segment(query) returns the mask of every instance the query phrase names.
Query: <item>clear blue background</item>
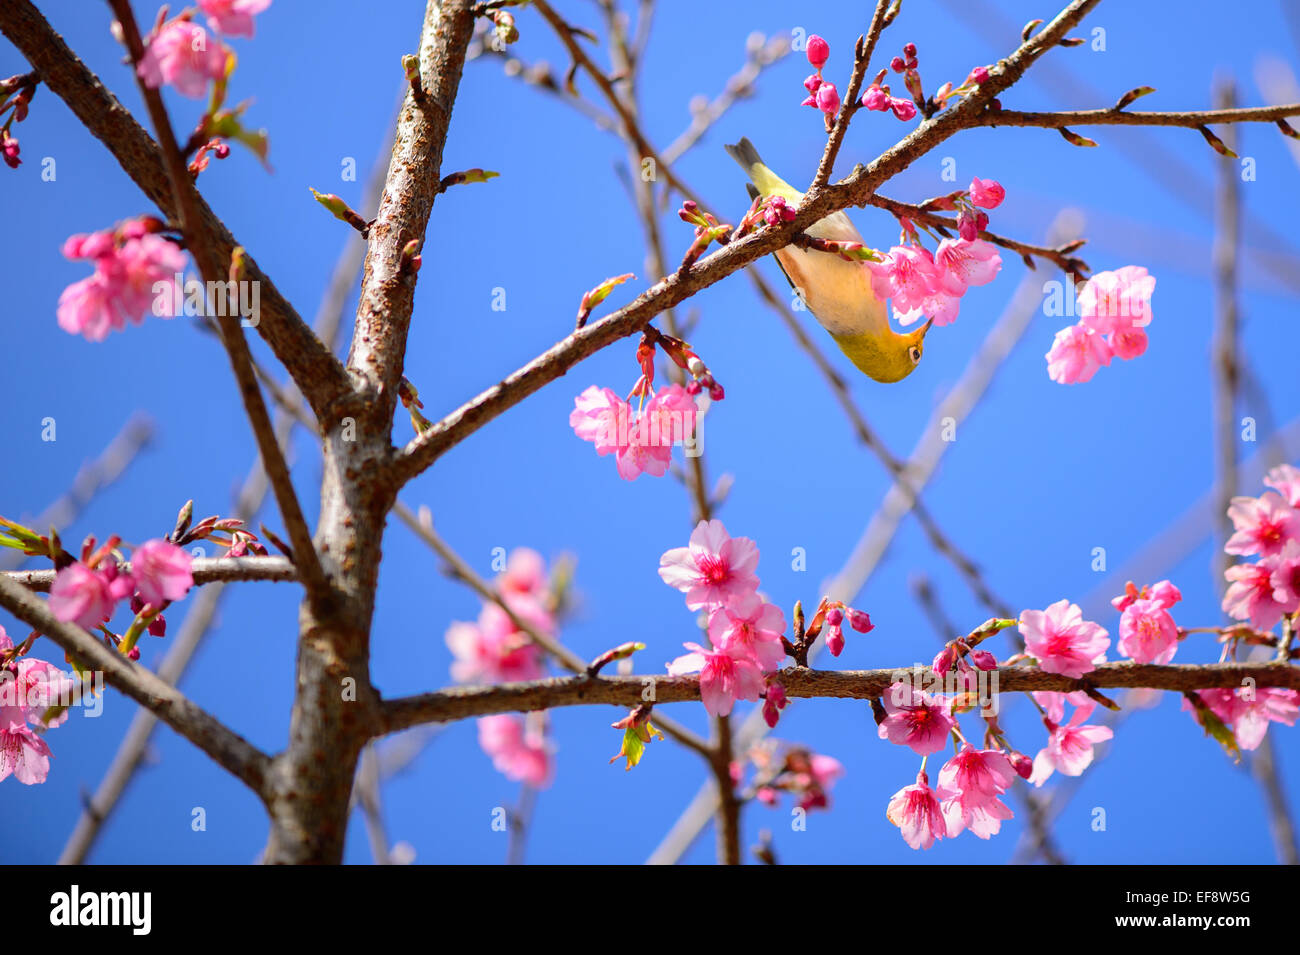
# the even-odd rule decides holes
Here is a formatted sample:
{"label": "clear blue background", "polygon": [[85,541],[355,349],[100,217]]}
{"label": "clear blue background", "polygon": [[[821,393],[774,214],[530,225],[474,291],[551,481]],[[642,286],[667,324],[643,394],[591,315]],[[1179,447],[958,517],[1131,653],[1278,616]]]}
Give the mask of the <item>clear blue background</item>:
{"label": "clear blue background", "polygon": [[[924,496],[957,544],[978,557],[994,590],[1021,608],[1098,595],[1091,549],[1105,546],[1113,570],[1195,502],[1212,481],[1212,221],[1216,157],[1193,130],[1080,129],[1101,147],[1079,150],[1048,129],[977,130],[958,135],[888,184],[887,195],[915,201],[956,187],[939,179],[944,156],[955,159],[959,187],[976,174],[1001,180],[1009,198],[992,216],[995,230],[1036,242],[1063,206],[1084,209],[1093,269],[1143,263],[1159,278],[1149,353],[1071,389],[1048,381],[1043,356],[1063,320],[1038,314]],[[36,515],[140,408],[156,419],[158,440],[63,533],[144,539],[166,533],[185,498],[202,514],[226,512],[255,452],[220,345],[187,320],[153,320],[94,345],[55,326],[58,292],[87,271],[58,254],[64,237],[153,209],[57,97],[41,89],[19,134],[25,165],[0,171],[7,369],[0,387],[0,514]],[[609,303],[616,307],[647,286],[640,227],[621,179],[625,148],[560,100],[505,76],[496,58],[468,64],[447,143],[443,171],[485,166],[502,177],[439,197],[425,248],[406,369],[435,419],[563,337],[583,291],[611,274],[638,273]],[[562,636],[583,657],[634,638],[648,644],[637,668],[657,672],[694,634],[691,614],[656,575],[658,556],[690,533],[688,494],[673,478],[622,481],[566,424],[575,394],[595,382],[625,393],[635,378],[632,341],[606,349],[460,445],[405,490],[406,502],[430,505],[442,534],[486,575],[495,546],[577,554],[581,606]],[[240,148],[201,177],[209,201],[303,315],[312,316],[346,232],[311,201],[309,185],[355,202],[393,111],[403,55],[416,47],[422,3],[276,2],[239,51],[232,98],[255,97],[249,120],[271,130],[271,174]],[[737,480],[720,518],[761,545],[763,589],[786,609],[840,567],[889,484],[877,459],[857,443],[823,381],[741,275],[695,297],[702,318],[692,340],[728,390],[708,419],[707,468]],[[1168,698],[1127,722],[1055,827],[1065,855],[1075,862],[1273,862],[1261,792]],[[1231,17],[1210,0],[1173,6],[1152,1],[1102,4],[1078,35],[1104,28],[1106,49],[1056,49],[1002,100],[1008,109],[1106,107],[1131,86],[1157,86],[1142,109],[1206,108],[1216,73],[1236,75],[1244,103],[1263,102],[1254,71],[1264,56],[1296,66],[1296,36],[1277,2]],[[558,778],[540,797],[527,852],[531,862],[642,861],[705,777],[698,758],[672,743],[655,744],[635,773],[605,764],[618,745],[613,708],[566,708],[554,714]],[[745,845],[771,827],[779,856],[791,862],[999,862],[1010,857],[1023,824],[1020,812],[991,843],[967,835],[916,854],[883,817],[887,801],[917,770],[912,752],[879,741],[864,702],[796,702],[778,730],[846,764],[832,812],[791,833],[786,809],[745,811]],[[828,74],[843,87],[870,4],[682,3],[661,3],[641,82],[646,133],[662,148],[687,126],[690,98],[716,94],[741,63],[747,34],[821,33],[832,45]],[[92,855],[93,862],[250,862],[268,830],[258,800],[165,726]],[[1239,152],[1255,159],[1256,179],[1243,185],[1242,347],[1254,383],[1241,409],[1268,430],[1300,413],[1295,377],[1295,254],[1285,225],[1296,213],[1298,168],[1285,140],[1268,124],[1244,127]],[[286,584],[245,584],[229,595],[182,689],[267,752],[283,746],[291,701],[297,591]],[[383,793],[390,839],[410,842],[422,862],[498,862],[507,840],[489,827],[493,807],[513,805],[519,792],[480,752],[472,722],[451,726]],[[396,521],[387,536],[373,643],[374,681],[390,697],[448,684],[447,624],[478,613],[474,595],[441,575],[433,555]],[[747,205],[740,174],[720,146],[749,134],[772,166],[797,184],[810,180],[825,139],[818,116],[798,106],[808,65],[795,54],[764,74],[757,97],[737,105],[679,165],[680,174],[735,220]],[[56,756],[46,785],[0,784],[0,860],[52,862],[115,750],[136,705],[110,690],[102,719],[73,718],[48,738]],[[857,602],[877,623],[869,638],[851,636],[840,667],[893,666],[931,658],[938,643],[907,585],[918,572],[931,576],[949,615],[965,629],[988,616],[909,520]],[[855,398],[895,451],[904,455],[1003,307],[1025,269],[1011,257],[995,284],[970,292],[955,326],[935,330],[918,373],[887,388],[849,372]],[[879,48],[880,63],[914,39],[927,90],[1013,50],[1023,22],[1053,12],[1041,3],[909,3]],[[144,113],[98,2],[42,2],[54,26],[138,117]],[[1182,585],[1184,626],[1219,622],[1208,527],[1199,547],[1151,570]],[[870,159],[913,125],[862,112],[848,135],[839,170]],[[517,54],[565,70],[568,60],[537,13],[520,12]],[[300,430],[294,471],[309,513],[315,514],[319,459]],[[1273,731],[1292,805],[1300,785],[1295,731]],[[1007,714],[1012,738],[1032,754],[1043,734],[1028,705]],[[892,217],[868,209],[853,214],[870,242],[888,245],[897,233]],[[690,233],[669,211],[664,218],[670,260],[686,249]],[[201,106],[169,95],[176,128],[190,129]],[[575,24],[600,27],[594,4],[559,3]],[[0,75],[27,70],[21,56],[0,42]],[[346,859],[371,859],[358,817]],[[1218,648],[1197,638],[1178,660],[1211,660]],[[678,704],[671,715],[704,730],[702,707]],[[714,840],[706,834],[686,858],[710,862]],[[156,664],[166,643],[146,637],[144,662]],[[193,807],[206,808],[207,832],[190,831]],[[359,182],[340,181],[344,157],[355,158]],[[57,441],[41,441],[41,419],[57,419]],[[57,160],[56,181],[40,180],[43,156]],[[792,548],[806,549],[807,571],[791,570]],[[1107,810],[1107,831],[1091,830],[1094,807]],[[1117,619],[1103,602],[1096,619],[1115,632]],[[493,288],[506,289],[506,311],[491,310]],[[37,655],[59,660],[57,648],[41,640]],[[758,268],[783,289],[773,262]]]}

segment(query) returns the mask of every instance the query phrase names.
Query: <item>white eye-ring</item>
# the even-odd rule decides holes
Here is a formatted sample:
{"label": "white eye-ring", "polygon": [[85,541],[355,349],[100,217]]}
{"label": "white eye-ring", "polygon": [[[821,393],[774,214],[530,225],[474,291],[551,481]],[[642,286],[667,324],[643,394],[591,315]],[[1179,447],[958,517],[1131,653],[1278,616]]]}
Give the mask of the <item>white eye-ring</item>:
{"label": "white eye-ring", "polygon": [[909,348],[909,357],[913,364],[918,364],[922,356],[921,349],[917,346],[914,345]]}

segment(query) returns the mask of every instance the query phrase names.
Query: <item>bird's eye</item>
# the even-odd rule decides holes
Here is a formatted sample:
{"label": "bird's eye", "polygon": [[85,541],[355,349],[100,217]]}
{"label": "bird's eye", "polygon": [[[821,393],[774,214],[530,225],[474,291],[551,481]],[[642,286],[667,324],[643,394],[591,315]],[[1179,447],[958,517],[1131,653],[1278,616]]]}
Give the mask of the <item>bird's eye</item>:
{"label": "bird's eye", "polygon": [[908,353],[913,364],[918,364],[922,356],[922,352],[919,346],[911,346]]}

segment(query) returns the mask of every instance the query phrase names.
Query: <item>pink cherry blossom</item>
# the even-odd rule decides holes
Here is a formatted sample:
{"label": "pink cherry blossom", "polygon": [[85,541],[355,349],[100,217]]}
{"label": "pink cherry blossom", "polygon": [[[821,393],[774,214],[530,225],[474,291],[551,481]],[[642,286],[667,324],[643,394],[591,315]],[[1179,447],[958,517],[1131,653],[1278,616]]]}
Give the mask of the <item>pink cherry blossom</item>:
{"label": "pink cherry blossom", "polygon": [[642,473],[660,477],[667,471],[671,461],[671,450],[674,442],[688,439],[694,432],[697,411],[694,400],[682,386],[674,384],[660,389],[648,402],[640,416],[634,413],[630,404],[616,396],[612,390],[591,385],[577,398],[569,421],[578,437],[595,444],[598,455],[615,454],[618,473],[626,480],[633,480]]}
{"label": "pink cherry blossom", "polygon": [[1099,368],[1109,364],[1112,354],[1111,347],[1101,334],[1080,323],[1057,331],[1052,347],[1046,355],[1050,379],[1062,384],[1084,383],[1090,380]]}
{"label": "pink cherry blossom", "polygon": [[821,36],[813,34],[807,38],[806,53],[808,61],[814,68],[820,71],[829,58],[829,44]]}
{"label": "pink cherry blossom", "polygon": [[909,121],[917,116],[917,106],[911,101],[903,98],[891,97],[889,103],[889,107],[899,121]]}
{"label": "pink cherry blossom", "polygon": [[1019,630],[1025,639],[1026,651],[1038,659],[1040,668],[1047,672],[1078,678],[1094,669],[1094,660],[1103,654],[1110,645],[1109,633],[1098,624],[1083,620],[1081,608],[1063,598],[1042,611],[1024,610],[1019,619]]}
{"label": "pink cherry blossom", "polygon": [[923,307],[925,299],[938,291],[939,276],[930,252],[920,246],[894,246],[881,262],[870,261],[866,263],[870,271],[873,292],[879,300],[891,299],[896,312],[909,312]]}
{"label": "pink cherry blossom", "polygon": [[995,246],[984,240],[959,239],[944,239],[937,248],[934,258],[936,267],[939,271],[939,286],[950,295],[962,296],[970,286],[985,285],[992,281],[1000,270],[1002,262]]}
{"label": "pink cherry blossom", "polygon": [[254,36],[254,16],[264,11],[269,7],[271,0],[197,0],[199,6],[214,31],[230,36],[243,36],[251,38]]}
{"label": "pink cherry blossom", "polygon": [[708,635],[715,647],[739,647],[765,671],[778,669],[786,655],[781,639],[785,629],[785,618],[780,608],[763,600],[755,594],[744,599],[735,601],[729,606],[718,607],[711,612],[708,622]]}
{"label": "pink cherry blossom", "polygon": [[878,736],[896,744],[909,746],[916,754],[924,756],[944,748],[955,723],[950,714],[951,702],[941,697],[932,696],[908,684],[896,682],[883,694],[881,701],[888,716],[878,725]]}
{"label": "pink cherry blossom", "polygon": [[1091,714],[1092,707],[1076,709],[1069,722],[1062,725],[1047,719],[1049,734],[1048,745],[1037,754],[1029,781],[1039,787],[1057,770],[1067,776],[1078,776],[1090,765],[1094,757],[1093,746],[1114,737],[1113,731],[1108,727],[1097,725],[1083,725],[1083,721]]}
{"label": "pink cherry blossom", "polygon": [[759,558],[759,550],[754,541],[746,537],[731,538],[721,520],[700,521],[691,535],[689,546],[671,549],[663,554],[660,560],[659,575],[668,585],[685,593],[687,607],[692,610],[708,610],[746,600],[757,591],[759,580],[755,573]]}
{"label": "pink cherry blossom", "polygon": [[[476,623],[453,622],[446,631],[445,640],[455,659],[451,668],[451,677],[461,683],[526,681],[540,678],[543,672],[541,650],[525,632],[519,630],[509,616],[497,604],[485,604]],[[504,594],[504,599],[518,617],[544,634],[553,634],[554,620],[535,599],[517,594]]]}
{"label": "pink cherry blossom", "polygon": [[899,827],[905,842],[913,849],[929,849],[937,839],[943,839],[947,831],[947,824],[940,806],[940,796],[949,797],[949,793],[941,788],[938,793],[930,789],[927,775],[923,771],[918,773],[915,783],[900,790],[893,796],[888,806],[886,815],[890,822]]}
{"label": "pink cherry blossom", "polygon": [[176,274],[184,268],[185,256],[175,244],[155,234],[137,234],[131,220],[113,229],[86,235],[74,235],[64,242],[63,254],[70,259],[93,259],[96,268],[92,275],[67,287],[60,296],[57,314],[59,326],[70,333],[83,335],[90,341],[102,341],[111,330],[123,330],[128,319],[138,324],[147,312],[170,318],[173,312],[171,287],[161,296],[153,291],[157,283],[174,283]]}
{"label": "pink cherry blossom", "polygon": [[224,77],[229,52],[220,41],[203,27],[185,19],[177,18],[166,22],[154,37],[150,39],[138,66],[138,72],[145,85],[155,89],[165,84],[171,85],[183,96],[194,99],[206,96],[209,82]]}
{"label": "pink cherry blossom", "polygon": [[[1248,752],[1257,749],[1264,739],[1270,722],[1275,721],[1293,727],[1300,712],[1300,692],[1284,688],[1267,688],[1213,689],[1196,691],[1201,699],[1233,732],[1239,746]],[[1184,700],[1183,710],[1191,710],[1191,704]]]}
{"label": "pink cherry blossom", "polygon": [[1288,504],[1294,508],[1300,508],[1300,470],[1289,464],[1284,464],[1271,469],[1265,477],[1263,483],[1279,491]]}
{"label": "pink cherry blossom", "polygon": [[1293,539],[1288,541],[1281,552],[1271,557],[1261,559],[1259,563],[1270,571],[1270,582],[1273,586],[1273,598],[1284,614],[1291,614],[1300,609],[1300,541]]}
{"label": "pink cherry blossom", "polygon": [[137,592],[145,603],[161,608],[163,602],[178,600],[184,597],[193,584],[190,554],[183,549],[165,540],[157,539],[145,542],[132,552],[132,574]]}
{"label": "pink cherry blossom", "polygon": [[1142,266],[1126,266],[1117,270],[1098,273],[1090,278],[1078,294],[1077,304],[1082,323],[1100,333],[1108,335],[1136,329],[1140,330],[1151,323],[1153,315],[1149,301],[1154,290],[1156,280]]}
{"label": "pink cherry blossom", "polygon": [[1013,782],[1016,774],[1005,753],[1000,750],[978,750],[968,743],[964,743],[960,751],[941,767],[938,778],[941,787],[993,798],[1005,792]]}
{"label": "pink cherry blossom", "polygon": [[1255,564],[1239,564],[1229,568],[1224,572],[1229,585],[1222,602],[1223,611],[1235,619],[1248,621],[1252,627],[1261,630],[1270,630],[1281,620],[1283,607],[1274,597],[1273,568],[1266,563],[1267,558]]}
{"label": "pink cherry blossom", "polygon": [[480,746],[491,759],[495,768],[511,780],[523,782],[536,789],[546,788],[552,780],[553,768],[551,751],[536,713],[523,717],[512,714],[499,714],[477,719]]}
{"label": "pink cherry blossom", "polygon": [[1035,691],[1030,694],[1038,704],[1043,707],[1048,718],[1055,723],[1060,723],[1064,721],[1065,704],[1069,704],[1085,712],[1085,716],[1090,715],[1097,705],[1084,691],[1074,691],[1067,693],[1051,691]]}
{"label": "pink cherry blossom", "polygon": [[766,688],[761,669],[741,646],[731,645],[711,650],[694,643],[684,643],[685,647],[693,652],[683,655],[668,664],[668,673],[675,676],[699,672],[701,696],[707,712],[716,716],[726,716],[731,712],[736,699],[758,701]]}
{"label": "pink cherry blossom", "polygon": [[1233,497],[1227,513],[1236,531],[1224,546],[1224,551],[1229,554],[1270,556],[1281,551],[1289,540],[1300,540],[1300,510],[1292,507],[1277,492],[1269,491],[1257,498],[1244,496]]}
{"label": "pink cherry blossom", "polygon": [[799,807],[805,810],[829,808],[829,791],[833,785],[845,773],[842,764],[831,756],[813,753],[808,759],[806,772],[796,773],[793,785],[800,794],[798,802]]}
{"label": "pink cherry blossom", "polygon": [[986,798],[979,795],[963,791],[950,796],[942,801],[941,805],[949,838],[954,838],[964,830],[968,830],[985,841],[1000,831],[1001,822],[1013,817],[1013,811],[995,797]]}
{"label": "pink cherry blossom", "polygon": [[530,548],[520,547],[513,550],[508,557],[505,571],[498,577],[497,584],[502,593],[514,593],[528,595],[539,601],[545,598],[549,588],[549,581],[545,561],[540,554]]}
{"label": "pink cherry blossom", "polygon": [[1139,356],[1146,352],[1149,341],[1147,333],[1143,327],[1131,327],[1116,330],[1107,337],[1108,343],[1111,347],[1113,355],[1123,360],[1130,360]]}
{"label": "pink cherry blossom", "polygon": [[1167,579],[1150,586],[1145,586],[1139,590],[1132,581],[1126,582],[1125,593],[1111,600],[1112,606],[1121,613],[1136,601],[1140,599],[1148,599],[1165,609],[1169,609],[1176,603],[1183,599],[1181,591]]}
{"label": "pink cherry blossom", "polygon": [[51,751],[44,739],[30,728],[22,717],[22,711],[15,707],[0,706],[0,781],[12,774],[19,782],[28,785],[44,783],[48,775]]}
{"label": "pink cherry blossom", "polygon": [[1178,647],[1178,628],[1168,610],[1157,601],[1149,599],[1138,599],[1127,607],[1121,615],[1119,648],[1120,652],[1139,663],[1167,664],[1173,659]]}
{"label": "pink cherry blossom", "polygon": [[976,206],[988,209],[992,209],[1001,204],[1005,197],[1005,188],[995,180],[974,177],[969,188],[971,202]]}
{"label": "pink cherry blossom", "polygon": [[97,626],[110,618],[118,601],[130,595],[134,586],[130,576],[123,574],[112,576],[104,570],[92,570],[78,561],[59,570],[51,587],[49,602],[55,618],[89,629]]}
{"label": "pink cherry blossom", "polygon": [[[66,709],[49,724],[44,723],[44,714],[52,706],[69,700],[77,685],[71,676],[47,661],[25,655],[11,663],[7,672],[0,672],[0,711],[10,707],[9,716],[14,717],[13,710],[21,711],[24,721],[39,729],[56,728],[67,720],[68,714]],[[13,642],[0,625],[0,651],[13,650]],[[0,726],[6,725],[0,718]]]}

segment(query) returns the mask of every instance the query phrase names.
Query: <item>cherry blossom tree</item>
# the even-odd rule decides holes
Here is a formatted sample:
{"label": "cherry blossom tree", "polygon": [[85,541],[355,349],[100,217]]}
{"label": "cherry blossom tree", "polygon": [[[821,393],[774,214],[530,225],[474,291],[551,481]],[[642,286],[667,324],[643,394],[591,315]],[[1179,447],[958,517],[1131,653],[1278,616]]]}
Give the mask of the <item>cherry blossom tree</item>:
{"label": "cherry blossom tree", "polygon": [[[1206,733],[1237,758],[1300,716],[1300,469],[1280,463],[1242,497],[1223,481],[1225,625],[1184,619],[1181,588],[1168,579],[1132,582],[1113,601],[1117,623],[1089,619],[1069,594],[1045,607],[1003,604],[920,499],[934,458],[897,459],[863,417],[839,371],[794,316],[803,300],[818,314],[817,288],[796,289],[793,306],[749,265],[780,251],[843,264],[904,329],[901,378],[921,362],[921,349],[997,283],[1005,257],[1064,274],[1069,316],[1044,359],[1043,380],[1081,388],[1117,362],[1140,362],[1166,329],[1152,330],[1156,279],[1143,265],[1118,263],[1094,274],[1081,257],[1082,237],[1028,243],[993,227],[1013,182],[979,177],[944,195],[895,200],[881,193],[898,174],[954,136],[983,127],[1042,127],[1083,148],[1098,145],[1076,129],[1117,124],[1194,130],[1227,157],[1235,123],[1269,123],[1293,139],[1300,104],[1154,113],[1130,108],[1153,89],[1139,85],[1097,109],[1025,113],[1002,104],[1042,58],[1071,56],[1075,31],[1101,0],[1073,0],[1049,20],[1032,20],[1000,59],[947,80],[924,69],[926,23],[897,0],[877,0],[860,37],[754,38],[742,70],[717,100],[700,105],[682,138],[662,149],[646,138],[635,87],[650,29],[648,4],[636,21],[613,0],[598,2],[604,36],[588,32],[546,0],[429,0],[422,24],[410,24],[413,52],[389,67],[405,91],[383,182],[362,208],[312,189],[322,208],[365,240],[364,262],[341,261],[344,290],[358,270],[362,281],[350,346],[339,357],[334,324],[311,328],[206,201],[202,186],[229,162],[268,160],[270,140],[248,102],[233,103],[238,59],[261,57],[256,24],[272,0],[202,0],[180,11],[106,0],[126,62],[121,76],[94,76],[30,0],[0,6],[0,30],[31,68],[0,82],[0,151],[17,169],[40,133],[18,133],[46,96],[59,97],[130,177],[153,208],[50,249],[91,269],[62,291],[50,322],[87,340],[149,335],[157,321],[192,317],[221,339],[266,476],[235,513],[199,518],[186,502],[172,527],[119,529],[72,546],[52,527],[0,520],[0,541],[29,563],[0,577],[0,603],[13,620],[1,631],[0,772],[6,786],[44,784],[59,735],[77,732],[68,712],[108,692],[134,699],[147,721],[68,849],[79,860],[129,776],[153,719],[165,723],[257,794],[270,820],[267,863],[338,863],[353,804],[374,815],[379,785],[371,743],[417,727],[475,718],[479,742],[495,769],[535,794],[556,776],[551,710],[589,706],[628,770],[654,773],[653,745],[681,745],[701,757],[704,799],[660,858],[715,820],[720,863],[742,862],[741,813],[754,804],[826,811],[844,767],[832,754],[767,738],[792,701],[850,697],[871,708],[881,745],[911,748],[919,763],[882,811],[913,850],[970,834],[989,840],[1021,803],[1042,840],[1049,838],[1035,794],[1053,776],[1079,777],[1146,691],[1181,693],[1189,733]],[[440,418],[430,419],[405,361],[424,240],[440,196],[452,189],[487,189],[496,172],[442,166],[466,61],[498,60],[527,83],[596,119],[651,176],[633,177],[638,221],[598,226],[644,230],[649,284],[625,305],[606,307],[635,276],[627,272],[574,292],[577,320],[554,345]],[[817,669],[816,657],[880,635],[849,576],[785,609],[761,589],[762,543],[725,524],[693,443],[706,414],[745,414],[726,400],[728,356],[695,349],[677,310],[721,281],[751,281],[829,382],[859,438],[894,478],[894,524],[908,511],[990,614],[945,638],[931,665],[865,670]],[[660,671],[642,642],[617,642],[588,660],[562,640],[574,590],[573,567],[520,546],[491,580],[454,552],[402,492],[450,450],[564,375],[575,392],[569,426],[607,462],[592,462],[593,481],[682,480],[696,526],[675,548],[646,555],[684,602],[658,655],[685,650]],[[275,580],[300,589],[294,700],[282,749],[264,753],[176,688],[178,669],[140,665],[141,637],[174,638],[168,618],[212,587]],[[801,55],[812,69],[782,122],[815,122],[826,146],[806,189],[713,205],[682,181],[678,161],[774,62]],[[370,678],[377,582],[391,515],[408,525],[483,602],[475,621],[442,618],[453,684],[411,696],[385,696]],[[322,461],[319,514],[305,514],[283,447],[297,425],[313,437]],[[899,241],[880,249],[815,228],[851,206],[872,207],[894,220]],[[871,162],[834,177],[845,138],[864,122],[888,124],[899,139]],[[631,351],[630,382],[579,382],[583,360],[606,348]],[[563,79],[523,61],[533,31],[552,31],[572,59]],[[1003,698],[1035,706],[1042,730],[1013,736],[998,719]],[[954,389],[948,407],[964,415],[988,381],[981,371]],[[713,727],[707,740],[669,714],[703,704]],[[108,86],[135,82],[149,115],[133,117]],[[266,487],[279,509],[278,529],[249,526]],[[282,386],[249,347],[261,338],[290,380]],[[193,104],[195,126],[165,105],[164,88]],[[874,378],[872,359],[840,342],[849,358]],[[916,31],[916,42],[892,43],[899,22]],[[221,556],[193,558],[188,548],[201,540]],[[778,847],[766,841],[756,855],[774,862]]]}

